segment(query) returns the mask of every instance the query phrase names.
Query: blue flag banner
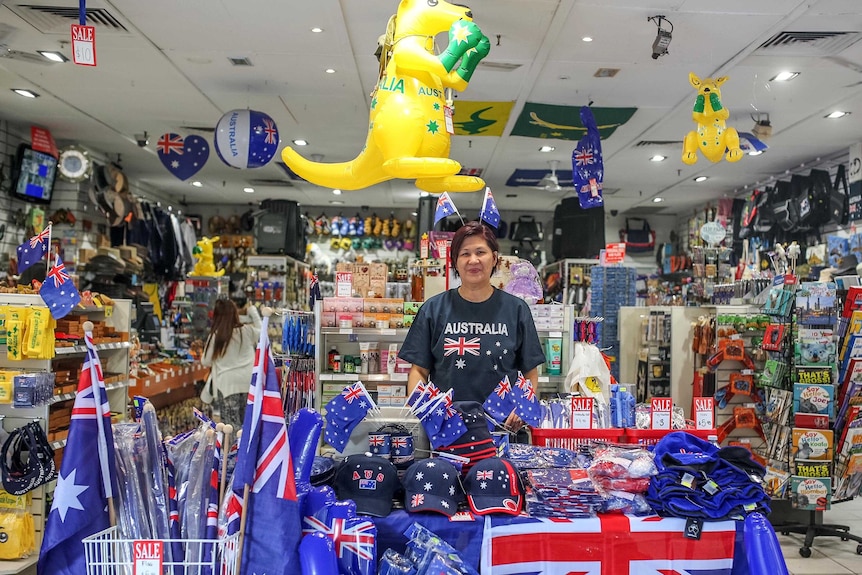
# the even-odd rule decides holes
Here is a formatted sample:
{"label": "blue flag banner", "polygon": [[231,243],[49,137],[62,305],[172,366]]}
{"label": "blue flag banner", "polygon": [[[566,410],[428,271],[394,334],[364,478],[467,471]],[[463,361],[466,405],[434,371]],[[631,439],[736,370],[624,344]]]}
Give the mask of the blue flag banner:
{"label": "blue flag banner", "polygon": [[30,238],[22,244],[17,247],[17,265],[18,273],[20,274],[35,263],[39,262],[45,257],[48,252],[51,230],[50,225],[37,235]]}
{"label": "blue flag banner", "polygon": [[448,192],[443,192],[439,197],[436,205],[434,222],[435,226],[440,220],[457,213],[458,211],[450,197]]}
{"label": "blue flag banner", "polygon": [[486,187],[483,203],[479,215],[479,219],[484,222],[495,228],[499,227],[501,217],[490,189]]}
{"label": "blue flag banner", "polygon": [[257,348],[233,482],[233,488],[240,502],[247,486],[249,492],[240,571],[240,575],[266,574],[271,575],[287,575],[295,573],[299,564],[298,549],[301,536],[300,512],[294,472],[278,378],[270,350],[270,342],[267,334],[269,318],[263,317],[260,339]]}
{"label": "blue flag banner", "polygon": [[526,378],[519,370],[518,377],[512,390],[514,398],[516,415],[527,424],[535,427],[539,425],[541,416],[541,412],[537,396],[531,380]]}
{"label": "blue flag banner", "polygon": [[64,317],[81,302],[81,297],[58,254],[55,264],[48,272],[39,292],[40,296],[48,308],[51,315],[56,319],[60,319]]}
{"label": "blue flag banner", "polygon": [[100,363],[90,332],[85,332],[85,343],[87,351],[70,420],[68,439],[63,456],[52,507],[48,517],[37,567],[37,575],[79,575],[87,572],[82,539],[110,527],[107,499],[113,497],[116,486],[115,457],[109,405]]}
{"label": "blue flag banner", "polygon": [[512,387],[508,376],[505,376],[498,384],[483,405],[486,412],[498,423],[502,425],[516,407],[514,395],[512,391]]}
{"label": "blue flag banner", "polygon": [[331,399],[325,406],[326,413],[324,417],[325,422],[324,439],[327,443],[341,452],[345,447],[353,430],[366,416],[371,409],[375,409],[376,405],[361,382],[356,382],[345,387],[340,394]]}

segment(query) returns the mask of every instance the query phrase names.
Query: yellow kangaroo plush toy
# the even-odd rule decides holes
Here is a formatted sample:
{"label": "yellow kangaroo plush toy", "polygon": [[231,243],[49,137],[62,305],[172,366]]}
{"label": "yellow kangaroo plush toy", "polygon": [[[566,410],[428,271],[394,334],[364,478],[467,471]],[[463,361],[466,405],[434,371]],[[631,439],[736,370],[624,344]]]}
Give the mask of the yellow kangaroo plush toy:
{"label": "yellow kangaroo plush toy", "polygon": [[682,160],[685,164],[694,164],[697,160],[698,147],[705,158],[717,163],[727,151],[726,158],[728,162],[736,162],[742,158],[744,152],[740,149],[738,132],[733,127],[727,127],[725,121],[729,116],[729,111],[721,104],[721,95],[719,87],[728,79],[725,75],[714,80],[710,78],[701,79],[693,73],[689,73],[689,82],[698,92],[692,115],[693,120],[698,124],[697,131],[691,131],[685,136]]}
{"label": "yellow kangaroo plush toy", "polygon": [[[380,54],[380,77],[372,97],[367,139],[364,148],[357,158],[348,162],[324,164],[307,160],[290,147],[283,148],[282,159],[289,168],[307,181],[324,187],[351,190],[361,189],[393,178],[416,179],[416,187],[432,193],[477,191],[485,188],[485,182],[479,177],[457,175],[461,168],[458,162],[448,158],[450,150],[450,134],[444,90],[450,88],[461,91],[466,88],[478,63],[490,52],[490,42],[474,22],[469,8],[439,0],[400,0],[396,14],[389,21]],[[435,35],[449,31],[449,45],[439,57],[433,53]]]}
{"label": "yellow kangaroo plush toy", "polygon": [[213,259],[213,246],[221,238],[217,236],[212,238],[203,237],[202,239],[197,241],[195,248],[193,248],[193,255],[197,261],[190,275],[193,276],[202,276],[219,277],[224,275],[225,271],[224,268],[216,271]]}

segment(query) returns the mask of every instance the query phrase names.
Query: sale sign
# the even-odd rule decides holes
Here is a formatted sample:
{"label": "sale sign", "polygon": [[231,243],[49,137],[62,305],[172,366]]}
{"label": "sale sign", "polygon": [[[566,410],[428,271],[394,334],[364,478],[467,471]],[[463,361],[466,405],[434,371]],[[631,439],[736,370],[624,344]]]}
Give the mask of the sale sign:
{"label": "sale sign", "polygon": [[73,24],[71,27],[73,62],[78,65],[92,66],[96,66],[96,57],[95,26],[90,26]]}
{"label": "sale sign", "polygon": [[699,430],[706,430],[715,429],[714,404],[714,397],[696,397],[693,399],[694,404],[695,427]]}
{"label": "sale sign", "polygon": [[662,429],[671,430],[671,416],[673,403],[671,398],[659,398],[653,397],[651,400],[651,429]]}
{"label": "sale sign", "polygon": [[335,297],[352,297],[353,291],[352,272],[336,272],[336,276]]}
{"label": "sale sign", "polygon": [[606,245],[604,253],[604,264],[609,265],[620,264],[624,262],[626,250],[626,243],[610,243]]}
{"label": "sale sign", "polygon": [[163,569],[164,542],[159,540],[135,540],[133,543],[133,575],[162,575]]}
{"label": "sale sign", "polygon": [[571,402],[570,427],[576,429],[592,429],[593,398],[583,397],[572,397]]}

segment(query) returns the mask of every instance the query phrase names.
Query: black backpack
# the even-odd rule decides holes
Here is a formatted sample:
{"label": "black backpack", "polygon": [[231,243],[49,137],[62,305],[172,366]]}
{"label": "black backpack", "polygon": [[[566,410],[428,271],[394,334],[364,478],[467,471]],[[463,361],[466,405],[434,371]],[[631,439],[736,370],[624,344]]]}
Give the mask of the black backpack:
{"label": "black backpack", "polygon": [[828,224],[831,219],[831,193],[833,185],[828,172],[823,170],[816,169],[812,169],[807,179],[807,198],[810,209],[809,223],[813,226],[818,227]]}
{"label": "black backpack", "polygon": [[838,167],[834,183],[830,191],[830,217],[832,221],[839,225],[844,226],[849,222],[849,192],[844,163],[841,163]]}

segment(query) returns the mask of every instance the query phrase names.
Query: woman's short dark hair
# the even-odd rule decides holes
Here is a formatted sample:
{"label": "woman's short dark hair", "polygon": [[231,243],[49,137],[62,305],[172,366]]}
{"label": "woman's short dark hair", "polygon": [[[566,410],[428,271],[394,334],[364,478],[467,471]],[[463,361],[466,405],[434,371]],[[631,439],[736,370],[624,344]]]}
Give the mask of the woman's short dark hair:
{"label": "woman's short dark hair", "polygon": [[[499,244],[497,240],[496,233],[489,227],[478,221],[470,221],[457,230],[451,242],[450,253],[451,267],[457,276],[458,274],[456,264],[460,250],[466,238],[472,236],[481,236],[485,241],[491,251],[499,254]],[[498,261],[495,261],[492,274],[497,270]]]}

